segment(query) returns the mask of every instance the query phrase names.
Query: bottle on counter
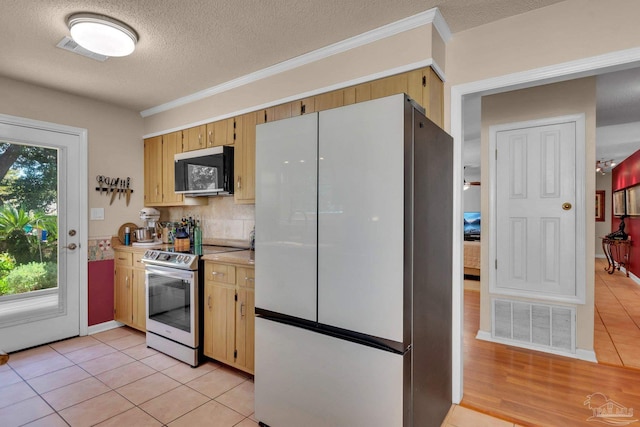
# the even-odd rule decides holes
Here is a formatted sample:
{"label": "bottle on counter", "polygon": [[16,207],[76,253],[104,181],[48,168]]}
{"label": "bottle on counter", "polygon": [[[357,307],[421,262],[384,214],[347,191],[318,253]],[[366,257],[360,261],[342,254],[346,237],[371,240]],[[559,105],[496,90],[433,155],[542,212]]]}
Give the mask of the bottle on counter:
{"label": "bottle on counter", "polygon": [[199,219],[197,222],[196,220],[193,230],[194,249],[196,255],[202,255],[202,230],[199,223]]}
{"label": "bottle on counter", "polygon": [[131,245],[131,232],[129,227],[125,227],[124,240],[124,244],[127,246]]}

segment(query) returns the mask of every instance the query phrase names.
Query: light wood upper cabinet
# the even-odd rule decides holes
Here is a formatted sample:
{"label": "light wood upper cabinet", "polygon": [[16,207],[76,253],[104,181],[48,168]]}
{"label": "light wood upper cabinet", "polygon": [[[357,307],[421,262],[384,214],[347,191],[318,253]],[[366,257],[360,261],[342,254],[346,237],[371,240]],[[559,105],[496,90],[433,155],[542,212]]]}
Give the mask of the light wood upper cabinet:
{"label": "light wood upper cabinet", "polygon": [[207,125],[202,125],[194,127],[184,130],[184,151],[191,151],[199,149],[206,148],[207,138]]}
{"label": "light wood upper cabinet", "polygon": [[374,81],[370,83],[371,99],[374,99],[391,95],[398,93],[406,93],[425,109],[425,114],[428,118],[441,127],[443,127],[444,114],[443,113],[444,86],[442,82],[431,68],[428,67],[424,69],[416,70]]}
{"label": "light wood upper cabinet", "polygon": [[163,168],[163,149],[162,140],[163,136],[158,136],[149,138],[144,141],[144,193],[145,205],[157,204],[162,202]]}
{"label": "light wood upper cabinet", "polygon": [[311,97],[303,99],[297,101],[293,101],[292,116],[297,116],[310,113],[317,111],[315,108],[315,97]]}
{"label": "light wood upper cabinet", "polygon": [[408,93],[408,79],[406,74],[399,74],[371,82],[371,99],[376,99],[400,93]]}
{"label": "light wood upper cabinet", "polygon": [[422,104],[425,108],[427,117],[442,128],[444,128],[444,85],[442,81],[430,67],[428,67],[422,70],[423,100]]}
{"label": "light wood upper cabinet", "polygon": [[240,137],[236,140],[234,155],[234,170],[235,178],[234,201],[240,204],[248,204],[255,203],[255,162],[256,132],[257,118],[261,115],[258,113],[249,113],[240,117],[239,126],[239,131]]}
{"label": "light wood upper cabinet", "polygon": [[315,111],[321,111],[339,107],[345,105],[344,100],[344,90],[338,90],[318,95],[315,97],[314,102]]}
{"label": "light wood upper cabinet", "polygon": [[229,118],[224,120],[218,121],[207,125],[207,146],[211,147],[214,146],[231,145],[235,143],[236,135],[235,137],[236,123],[235,118]]}
{"label": "light wood upper cabinet", "polygon": [[294,108],[296,108],[297,102],[288,102],[290,103],[283,104],[273,107],[273,120],[279,120],[288,118],[292,117],[292,112]]}
{"label": "light wood upper cabinet", "polygon": [[175,163],[174,158],[175,154],[182,152],[182,131],[178,131],[163,136],[162,159],[162,166],[163,170],[162,175],[163,184],[162,199],[162,203],[168,204],[173,203],[183,203],[183,194],[175,194]]}
{"label": "light wood upper cabinet", "polygon": [[183,203],[183,195],[175,193],[175,178],[174,155],[181,152],[183,144],[182,139],[182,130],[168,134],[151,138],[145,140],[144,153],[144,187],[145,193],[144,197],[146,206],[166,206],[179,205]]}
{"label": "light wood upper cabinet", "polygon": [[256,111],[256,124],[260,124],[270,122],[275,120],[274,115],[274,107],[270,107],[270,108],[263,109]]}
{"label": "light wood upper cabinet", "polygon": [[359,85],[349,87],[344,89],[344,105],[350,105],[356,103],[367,101],[371,99],[371,83],[367,82]]}
{"label": "light wood upper cabinet", "polygon": [[443,108],[444,84],[430,67],[427,67],[299,100],[260,110],[243,115],[176,132],[175,143],[172,134],[156,137],[145,140],[145,186],[145,206],[177,206],[185,204],[185,200],[182,195],[176,195],[174,190],[173,153],[223,145],[235,145],[234,176],[234,202],[241,204],[255,204],[255,126],[259,124],[366,101],[400,93],[406,93],[424,107],[426,116],[440,127],[444,127],[444,113]]}

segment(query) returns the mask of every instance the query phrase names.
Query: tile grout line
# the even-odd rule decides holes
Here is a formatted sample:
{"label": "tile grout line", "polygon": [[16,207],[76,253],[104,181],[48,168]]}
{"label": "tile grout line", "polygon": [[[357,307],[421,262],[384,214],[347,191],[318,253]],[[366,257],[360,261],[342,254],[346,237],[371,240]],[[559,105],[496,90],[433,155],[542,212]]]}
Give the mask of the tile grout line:
{"label": "tile grout line", "polygon": [[[29,387],[36,395],[39,398],[53,411],[53,413],[45,415],[41,417],[31,420],[26,424],[31,423],[36,421],[47,417],[53,414],[57,414],[68,426],[71,425],[58,414],[58,413],[47,400],[42,397],[41,394],[36,391],[30,383],[11,366],[9,364],[9,368]],[[16,402],[11,405],[14,405],[20,402]],[[47,346],[51,348],[48,344]],[[52,350],[56,350],[52,348]],[[28,399],[24,399],[23,401]]]}

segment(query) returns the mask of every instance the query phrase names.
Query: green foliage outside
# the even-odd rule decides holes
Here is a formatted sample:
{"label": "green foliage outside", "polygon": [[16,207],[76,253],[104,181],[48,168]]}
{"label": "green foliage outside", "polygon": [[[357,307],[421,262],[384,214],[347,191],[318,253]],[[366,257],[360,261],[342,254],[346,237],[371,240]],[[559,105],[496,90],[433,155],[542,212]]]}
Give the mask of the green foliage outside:
{"label": "green foliage outside", "polygon": [[[57,205],[57,150],[48,148],[0,142],[0,296],[23,293],[57,286]],[[47,234],[46,242],[41,239],[42,230],[46,230]]]}
{"label": "green foliage outside", "polygon": [[16,266],[15,261],[13,257],[6,253],[2,253],[0,256],[0,295],[10,294],[11,290],[6,279],[9,274]]}
{"label": "green foliage outside", "polygon": [[[39,212],[26,212],[22,209],[6,204],[0,207],[0,295],[8,295],[55,287],[57,286],[57,217]],[[38,230],[47,230],[47,241],[42,241]]]}
{"label": "green foliage outside", "polygon": [[4,278],[0,280],[0,290],[5,289],[5,294],[15,294],[44,289],[53,288],[57,286],[57,264],[51,263],[30,262],[30,263],[17,266]]}
{"label": "green foliage outside", "polygon": [[23,145],[0,142],[0,202],[22,207],[27,211],[38,211],[51,213],[55,208],[55,204],[57,200],[57,150],[49,148]]}

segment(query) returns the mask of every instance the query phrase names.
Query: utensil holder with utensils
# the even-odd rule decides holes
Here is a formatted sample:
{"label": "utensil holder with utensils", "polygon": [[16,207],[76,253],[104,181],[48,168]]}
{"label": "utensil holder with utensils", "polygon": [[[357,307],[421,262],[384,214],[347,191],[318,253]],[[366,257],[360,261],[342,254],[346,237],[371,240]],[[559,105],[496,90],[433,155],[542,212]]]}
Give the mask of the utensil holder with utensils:
{"label": "utensil holder with utensils", "polygon": [[134,191],[131,187],[130,183],[131,179],[130,177],[125,178],[112,178],[107,176],[99,175],[95,177],[99,185],[94,189],[102,194],[104,192],[111,197],[109,205],[111,205],[115,199],[117,193],[119,200],[122,196],[125,200],[128,207],[131,195]]}

